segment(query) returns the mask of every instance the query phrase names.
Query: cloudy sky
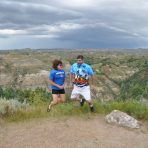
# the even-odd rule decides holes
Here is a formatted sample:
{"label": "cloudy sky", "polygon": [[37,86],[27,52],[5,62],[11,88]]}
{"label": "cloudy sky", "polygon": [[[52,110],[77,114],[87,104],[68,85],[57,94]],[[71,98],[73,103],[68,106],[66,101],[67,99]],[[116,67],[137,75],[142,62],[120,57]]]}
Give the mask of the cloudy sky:
{"label": "cloudy sky", "polygon": [[125,1],[121,0],[24,0],[0,0],[0,49],[28,48],[148,48],[148,0],[129,0]]}

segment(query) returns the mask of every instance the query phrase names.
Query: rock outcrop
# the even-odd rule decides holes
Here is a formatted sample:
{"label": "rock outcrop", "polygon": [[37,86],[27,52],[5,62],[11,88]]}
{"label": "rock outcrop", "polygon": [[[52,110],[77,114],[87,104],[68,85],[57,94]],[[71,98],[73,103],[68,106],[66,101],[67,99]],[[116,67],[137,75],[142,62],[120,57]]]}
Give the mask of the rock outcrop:
{"label": "rock outcrop", "polygon": [[119,125],[124,127],[133,128],[140,128],[140,126],[137,120],[125,113],[117,110],[115,110],[113,111],[105,117],[106,122],[111,123],[115,123],[113,124]]}

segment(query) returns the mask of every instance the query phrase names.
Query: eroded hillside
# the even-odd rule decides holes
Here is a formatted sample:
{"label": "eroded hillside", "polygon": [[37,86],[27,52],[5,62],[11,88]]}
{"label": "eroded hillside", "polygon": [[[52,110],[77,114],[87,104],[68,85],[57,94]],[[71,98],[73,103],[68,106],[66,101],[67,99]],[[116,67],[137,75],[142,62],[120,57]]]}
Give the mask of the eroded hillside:
{"label": "eroded hillside", "polygon": [[[64,64],[64,68],[67,73],[67,87],[68,89],[69,75],[69,69],[71,64],[75,62],[78,54],[83,54],[85,58],[85,62],[93,66],[96,78],[96,89],[92,89],[92,96],[97,99],[104,100],[111,100],[119,97],[120,96],[129,98],[135,96],[132,94],[136,94],[135,97],[138,98],[143,97],[147,99],[148,94],[147,90],[148,86],[148,53],[136,52],[107,51],[87,50],[43,50],[45,51],[39,50],[25,50],[23,51],[8,51],[0,52],[0,83],[1,87],[8,87],[10,86],[22,88],[34,88],[39,87],[48,88],[48,75],[52,66],[52,61],[55,59],[61,59]],[[138,83],[142,81],[144,83]],[[135,93],[138,91],[140,93]]]}

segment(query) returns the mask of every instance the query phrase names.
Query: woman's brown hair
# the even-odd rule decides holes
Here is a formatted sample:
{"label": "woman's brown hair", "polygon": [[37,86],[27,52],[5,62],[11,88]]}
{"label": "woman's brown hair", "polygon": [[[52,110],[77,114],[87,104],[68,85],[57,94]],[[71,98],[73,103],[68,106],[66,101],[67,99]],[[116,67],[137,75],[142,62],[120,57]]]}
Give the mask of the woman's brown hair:
{"label": "woman's brown hair", "polygon": [[57,67],[60,63],[62,66],[62,61],[60,60],[55,59],[53,62],[53,63],[52,67],[57,70]]}

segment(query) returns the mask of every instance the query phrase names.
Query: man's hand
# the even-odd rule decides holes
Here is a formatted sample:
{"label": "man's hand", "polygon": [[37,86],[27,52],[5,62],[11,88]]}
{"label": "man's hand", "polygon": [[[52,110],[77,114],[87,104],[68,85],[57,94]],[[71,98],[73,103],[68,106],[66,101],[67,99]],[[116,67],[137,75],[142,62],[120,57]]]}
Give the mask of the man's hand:
{"label": "man's hand", "polygon": [[91,89],[92,89],[96,90],[96,86],[95,85],[91,85]]}
{"label": "man's hand", "polygon": [[69,85],[69,89],[73,89],[73,83],[72,81]]}

